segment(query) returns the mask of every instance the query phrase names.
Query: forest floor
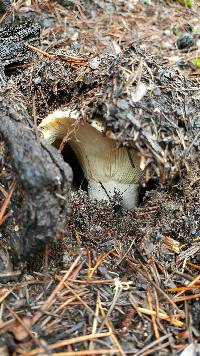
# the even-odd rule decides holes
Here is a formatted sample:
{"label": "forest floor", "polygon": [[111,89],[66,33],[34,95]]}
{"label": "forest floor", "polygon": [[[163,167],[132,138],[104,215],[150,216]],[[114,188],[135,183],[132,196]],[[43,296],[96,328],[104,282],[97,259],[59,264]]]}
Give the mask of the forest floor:
{"label": "forest floor", "polygon": [[[200,163],[196,155],[181,166],[179,174],[171,179],[163,179],[155,163],[155,174],[151,176],[152,170],[147,171],[142,186],[139,205],[133,212],[123,210],[114,200],[109,203],[90,201],[85,190],[79,190],[71,194],[70,212],[66,216],[66,223],[55,244],[48,246],[40,257],[33,259],[25,272],[10,279],[0,285],[1,316],[0,331],[0,355],[56,355],[60,356],[87,355],[179,355],[189,344],[200,341]],[[0,16],[0,23],[2,27],[8,24],[18,25],[28,20],[39,23],[41,27],[41,43],[38,47],[43,50],[33,62],[26,66],[9,68],[6,73],[26,98],[28,108],[33,121],[39,123],[43,117],[61,104],[63,94],[50,100],[50,86],[42,87],[44,94],[33,93],[30,89],[30,78],[36,85],[47,76],[49,62],[44,53],[54,53],[61,48],[77,47],[85,55],[104,53],[110,46],[122,52],[132,43],[144,51],[146,58],[151,55],[166,68],[177,71],[185,77],[185,88],[192,91],[191,82],[197,90],[200,80],[200,72],[191,61],[200,55],[200,5],[189,8],[174,1],[63,1],[24,1],[18,0]],[[199,111],[197,107],[195,140],[180,138],[181,144],[187,152],[194,145],[198,151]],[[57,77],[51,77],[52,83],[61,82],[60,71]],[[189,36],[181,39],[184,49],[180,49],[180,37],[185,33]],[[184,45],[188,40],[192,46]],[[187,125],[183,122],[183,131]],[[4,181],[1,176],[1,188]],[[0,194],[6,193],[2,188]]]}

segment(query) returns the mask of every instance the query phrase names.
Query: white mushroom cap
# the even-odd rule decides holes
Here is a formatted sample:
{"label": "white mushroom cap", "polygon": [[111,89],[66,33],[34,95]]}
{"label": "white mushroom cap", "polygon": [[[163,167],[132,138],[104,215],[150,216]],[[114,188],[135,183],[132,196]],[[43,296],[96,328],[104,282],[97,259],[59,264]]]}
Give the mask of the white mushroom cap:
{"label": "white mushroom cap", "polygon": [[69,143],[76,155],[79,161],[85,175],[88,181],[88,193],[90,197],[99,200],[108,200],[116,193],[122,194],[122,205],[130,211],[137,203],[139,185],[142,174],[140,167],[140,159],[136,151],[130,149],[129,154],[126,147],[118,148],[116,141],[105,136],[102,132],[102,128],[97,121],[92,124],[86,123],[75,128],[79,116],[77,111],[66,111],[56,111],[45,118],[39,126],[41,133],[43,142],[52,143],[58,140],[63,140],[66,135],[68,135]]}
{"label": "white mushroom cap", "polygon": [[75,111],[65,110],[67,111],[57,110],[45,117],[39,125],[38,127],[41,134],[42,141],[46,143],[50,144],[54,143],[57,139],[61,140],[69,133],[72,128],[74,123],[78,118],[78,113]]}

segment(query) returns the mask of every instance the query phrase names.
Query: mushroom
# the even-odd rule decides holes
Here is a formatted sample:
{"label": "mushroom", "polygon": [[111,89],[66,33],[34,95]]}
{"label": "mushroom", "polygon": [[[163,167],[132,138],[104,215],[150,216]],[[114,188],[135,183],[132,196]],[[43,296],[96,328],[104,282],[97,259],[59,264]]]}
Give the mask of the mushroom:
{"label": "mushroom", "polygon": [[130,211],[137,205],[140,183],[142,172],[140,168],[140,158],[136,150],[129,150],[125,147],[118,148],[115,140],[106,136],[102,127],[96,120],[90,124],[86,122],[81,124],[78,112],[67,110],[65,111],[57,110],[42,120],[39,126],[40,135],[43,142],[48,144],[52,144],[59,140],[61,142],[66,137],[79,162],[81,167],[88,182],[88,194],[90,198],[98,200],[109,200],[116,193],[120,194],[122,199],[122,206]]}

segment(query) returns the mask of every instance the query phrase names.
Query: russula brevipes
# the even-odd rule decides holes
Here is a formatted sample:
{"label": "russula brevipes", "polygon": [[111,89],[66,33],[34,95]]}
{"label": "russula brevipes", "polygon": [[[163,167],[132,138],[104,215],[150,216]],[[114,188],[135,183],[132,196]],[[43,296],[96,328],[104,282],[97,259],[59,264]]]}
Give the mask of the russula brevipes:
{"label": "russula brevipes", "polygon": [[79,116],[76,111],[65,111],[57,110],[43,119],[39,126],[42,142],[52,144],[56,141],[62,141],[67,135],[67,140],[74,152],[81,166],[88,183],[88,194],[90,198],[100,200],[108,200],[116,193],[120,194],[122,198],[122,206],[131,211],[137,204],[140,182],[142,174],[140,167],[140,158],[135,150],[129,150],[125,147],[118,148],[115,140],[106,136],[102,131],[102,127],[96,122],[90,123],[84,123],[76,125]]}

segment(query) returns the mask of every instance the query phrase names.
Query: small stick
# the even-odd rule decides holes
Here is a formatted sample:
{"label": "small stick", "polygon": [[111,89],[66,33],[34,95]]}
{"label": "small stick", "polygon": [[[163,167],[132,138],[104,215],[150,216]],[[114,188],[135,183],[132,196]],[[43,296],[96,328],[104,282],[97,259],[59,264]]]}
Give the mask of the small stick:
{"label": "small stick", "polygon": [[[97,294],[97,297],[96,306],[95,313],[93,321],[92,329],[92,333],[94,336],[97,331],[98,322],[99,318],[99,299]],[[94,342],[92,341],[90,341],[89,350],[94,350]]]}
{"label": "small stick", "polygon": [[5,216],[6,209],[7,209],[10,202],[11,198],[16,186],[16,177],[14,177],[9,189],[9,190],[5,199],[4,200],[0,210],[0,224],[1,226],[4,222],[7,216],[6,214]]}
{"label": "small stick", "polygon": [[98,268],[102,263],[113,251],[114,250],[112,250],[108,252],[103,255],[100,255],[94,267],[91,267],[89,273],[88,277],[89,279],[93,277],[94,274]]}
{"label": "small stick", "polygon": [[33,46],[27,43],[26,45],[25,43],[26,47],[29,47],[27,48],[31,49],[36,52],[43,55],[44,56],[45,56],[50,59],[51,59],[55,56],[51,54],[50,54],[47,52],[39,48]]}
{"label": "small stick", "polygon": [[125,356],[125,354],[117,338],[114,333],[113,327],[111,323],[107,318],[108,312],[107,314],[107,315],[106,315],[101,303],[101,301],[99,296],[98,294],[98,298],[99,306],[102,316],[104,319],[106,325],[108,329],[108,330],[112,331],[111,335],[110,336],[114,343],[118,346],[119,350],[118,352],[120,352],[121,356]]}
{"label": "small stick", "polygon": [[[119,350],[117,349],[99,349],[97,350],[89,350],[75,351],[71,351],[55,353],[51,353],[51,356],[77,356],[102,355],[115,354],[119,353]],[[19,348],[18,347],[17,351],[20,355],[27,356],[31,355],[29,354],[31,353],[23,352],[25,351]],[[68,346],[69,348],[69,345]]]}
{"label": "small stick", "polygon": [[[190,287],[196,284],[196,281],[197,283],[200,279],[200,275],[197,275],[197,276],[193,281],[189,283],[186,287]],[[184,290],[183,290],[180,292],[173,298],[171,299],[173,300],[178,297],[184,293]]]}
{"label": "small stick", "polygon": [[64,283],[73,271],[76,266],[78,263],[81,257],[81,255],[79,255],[73,263],[60,282],[48,298],[44,304],[39,312],[33,317],[32,321],[32,325],[33,325],[40,319],[44,312],[46,312],[51,305],[53,304],[54,300],[54,299],[60,290],[64,287]]}
{"label": "small stick", "polygon": [[171,337],[173,335],[170,333],[166,335],[161,337],[158,340],[154,341],[148,345],[146,346],[141,350],[134,355],[135,356],[140,356],[144,355],[144,352],[150,349],[154,346],[158,344]]}
{"label": "small stick", "polygon": [[[151,317],[154,331],[156,338],[157,339],[161,338],[160,337],[158,329],[156,322],[157,311],[156,314],[152,314]],[[153,310],[151,296],[150,291],[151,290],[147,289],[147,302],[149,306],[149,309],[152,311]]]}
{"label": "small stick", "polygon": [[163,312],[159,312],[157,315],[157,312],[153,310],[145,309],[147,308],[138,307],[135,309],[139,312],[143,313],[147,315],[154,315],[158,317],[163,320],[169,321],[170,322],[174,325],[178,327],[181,327],[181,329],[184,325],[185,324],[181,321],[176,319],[169,316],[165,313]]}
{"label": "small stick", "polygon": [[200,298],[200,294],[194,294],[196,295],[191,295],[180,297],[175,297],[173,298],[174,302],[178,303],[177,302],[190,300]]}
{"label": "small stick", "polygon": [[[65,340],[61,340],[53,344],[49,344],[48,346],[48,350],[53,350],[62,347],[77,343],[78,343],[95,339],[105,337],[111,336],[111,332],[107,332],[103,333],[98,333],[95,335],[91,334],[87,335],[84,335]],[[33,356],[37,355],[44,350],[40,348],[35,348],[35,349],[29,352],[23,351],[22,354],[26,356]],[[94,354],[94,350],[90,350],[93,352]],[[78,354],[76,353],[75,353],[76,355]],[[82,354],[83,353],[79,354],[82,355]],[[117,352],[119,351],[118,349]],[[82,350],[81,352],[83,352]]]}
{"label": "small stick", "polygon": [[[188,287],[183,286],[177,287],[166,289],[166,291],[173,292],[177,292],[184,291],[182,292],[189,291],[195,289],[200,289],[200,285],[196,285],[194,286],[186,286]],[[176,298],[176,296],[173,297]]]}

